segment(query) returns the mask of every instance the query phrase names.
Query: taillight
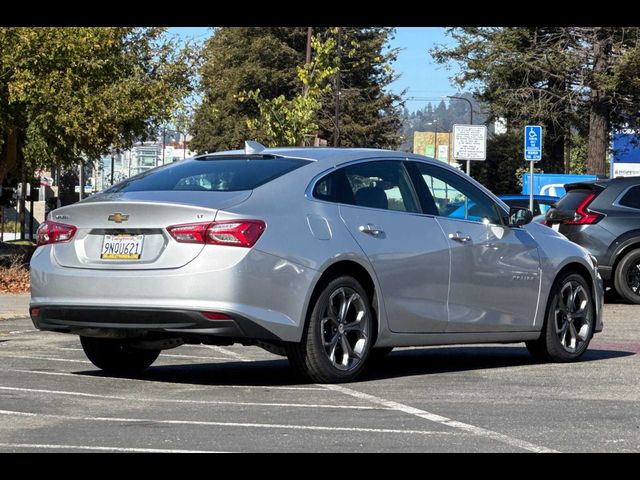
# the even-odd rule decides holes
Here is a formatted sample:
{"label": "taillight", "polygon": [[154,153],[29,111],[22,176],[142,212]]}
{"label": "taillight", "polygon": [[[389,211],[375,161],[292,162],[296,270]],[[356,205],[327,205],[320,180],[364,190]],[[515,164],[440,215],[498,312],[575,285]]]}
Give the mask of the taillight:
{"label": "taillight", "polygon": [[199,223],[179,225],[167,227],[169,234],[177,241],[182,243],[213,244],[251,248],[258,240],[266,227],[264,222],[260,220],[230,220],[210,223]]}
{"label": "taillight", "polygon": [[592,193],[585,198],[585,199],[576,209],[575,215],[573,219],[567,219],[563,220],[563,223],[569,225],[583,225],[594,224],[598,222],[603,216],[603,215],[585,210],[588,204],[596,197],[596,193]]}
{"label": "taillight", "polygon": [[37,231],[37,246],[58,243],[67,242],[71,240],[78,229],[74,226],[51,221],[46,221],[40,225]]}

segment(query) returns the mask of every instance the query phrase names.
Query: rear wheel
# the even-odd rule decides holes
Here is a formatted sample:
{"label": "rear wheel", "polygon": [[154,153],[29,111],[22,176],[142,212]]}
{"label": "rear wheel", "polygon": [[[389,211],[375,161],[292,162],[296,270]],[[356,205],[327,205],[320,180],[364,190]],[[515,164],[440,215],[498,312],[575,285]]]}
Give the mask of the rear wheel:
{"label": "rear wheel", "polygon": [[614,288],[618,294],[628,301],[636,304],[640,304],[640,249],[635,249],[626,254],[619,263],[614,274]]}
{"label": "rear wheel", "polygon": [[86,355],[93,364],[99,368],[107,372],[120,374],[127,373],[138,373],[149,367],[158,357],[160,350],[146,350],[134,348],[130,346],[129,342],[119,339],[97,338],[80,336],[80,338],[83,349]]}
{"label": "rear wheel", "polygon": [[287,345],[287,355],[292,366],[316,383],[334,383],[351,381],[361,373],[369,356],[372,336],[372,320],[371,307],[366,293],[358,281],[348,276],[342,276],[333,280],[322,290],[315,303],[300,343]]}
{"label": "rear wheel", "polygon": [[586,350],[593,333],[595,311],[589,286],[581,274],[567,273],[557,279],[552,288],[546,318],[541,337],[535,341],[526,342],[528,350],[537,361],[568,362],[577,360]]}

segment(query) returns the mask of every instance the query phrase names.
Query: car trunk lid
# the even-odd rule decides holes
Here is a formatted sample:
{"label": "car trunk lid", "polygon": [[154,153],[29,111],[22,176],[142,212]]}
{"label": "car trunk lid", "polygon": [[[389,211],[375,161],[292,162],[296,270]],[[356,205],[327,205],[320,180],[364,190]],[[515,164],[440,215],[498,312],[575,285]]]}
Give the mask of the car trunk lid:
{"label": "car trunk lid", "polygon": [[133,270],[148,269],[169,269],[182,267],[197,257],[204,247],[200,244],[179,243],[173,240],[166,230],[169,226],[190,223],[214,221],[218,210],[243,202],[251,195],[251,191],[223,192],[168,192],[134,192],[103,194],[74,205],[61,208],[51,213],[51,220],[76,226],[77,231],[71,242],[53,244],[53,254],[60,265],[73,268]]}

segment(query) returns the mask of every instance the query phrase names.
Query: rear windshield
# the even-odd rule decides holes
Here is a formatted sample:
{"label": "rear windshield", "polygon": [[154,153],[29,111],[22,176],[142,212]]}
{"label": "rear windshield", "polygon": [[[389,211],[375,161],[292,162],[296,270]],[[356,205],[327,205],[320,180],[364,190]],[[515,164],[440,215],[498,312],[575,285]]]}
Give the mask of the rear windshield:
{"label": "rear windshield", "polygon": [[577,189],[575,190],[571,190],[564,196],[556,202],[556,210],[573,214],[581,203],[593,192],[589,190],[582,190]]}
{"label": "rear windshield", "polygon": [[107,190],[107,193],[145,191],[235,191],[250,190],[275,179],[310,162],[297,159],[271,158],[267,159],[241,158],[233,159],[205,159],[181,161],[142,173],[116,185]]}

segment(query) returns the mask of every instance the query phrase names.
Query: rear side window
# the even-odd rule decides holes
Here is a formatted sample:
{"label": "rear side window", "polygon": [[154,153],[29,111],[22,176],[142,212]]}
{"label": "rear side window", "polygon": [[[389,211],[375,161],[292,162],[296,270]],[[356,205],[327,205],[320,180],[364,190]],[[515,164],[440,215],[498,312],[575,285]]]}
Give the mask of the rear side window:
{"label": "rear side window", "polygon": [[571,190],[556,203],[556,210],[573,215],[582,202],[593,192],[590,190],[579,189]]}
{"label": "rear side window", "polygon": [[635,186],[629,189],[620,200],[618,203],[623,206],[636,209],[640,209],[640,184],[639,186]]}
{"label": "rear side window", "polygon": [[252,190],[310,162],[296,159],[272,158],[267,159],[259,158],[235,158],[233,159],[206,159],[190,160],[174,163],[142,173],[116,185],[106,191],[106,193],[144,191],[233,191]]}

